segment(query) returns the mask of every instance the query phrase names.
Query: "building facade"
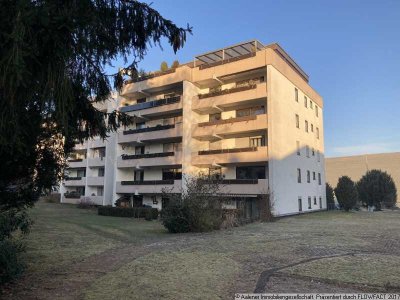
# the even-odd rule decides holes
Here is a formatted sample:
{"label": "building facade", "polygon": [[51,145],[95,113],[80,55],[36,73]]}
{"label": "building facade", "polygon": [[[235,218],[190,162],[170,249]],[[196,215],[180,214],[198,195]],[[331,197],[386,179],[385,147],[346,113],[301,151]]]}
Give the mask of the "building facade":
{"label": "building facade", "polygon": [[[114,146],[106,144],[106,161],[111,154],[114,162],[114,172],[106,175],[113,178],[112,197],[103,197],[103,204],[112,204],[121,197],[129,197],[135,205],[148,205],[162,209],[168,202],[161,192],[166,189],[172,193],[180,193],[185,187],[185,178],[201,173],[223,180],[223,191],[232,199],[227,206],[234,208],[243,204],[249,212],[253,211],[258,196],[270,193],[276,215],[286,215],[318,210],[326,208],[325,191],[323,108],[322,98],[309,84],[307,75],[278,44],[264,45],[257,41],[251,41],[199,55],[191,62],[165,72],[155,72],[126,82],[116,101],[119,110],[135,117],[135,124],[117,132],[113,138]],[[93,190],[89,189],[84,195],[91,195]],[[92,150],[88,141],[87,154]]]}
{"label": "building facade", "polygon": [[[391,175],[398,190],[400,187],[400,152],[395,152],[393,153],[367,154],[343,157],[338,157],[326,158],[326,167],[327,181],[332,187],[336,187],[338,180],[341,176],[349,176],[354,181],[358,181],[369,170],[375,169],[384,171]],[[397,203],[399,203],[399,193],[398,193]]]}

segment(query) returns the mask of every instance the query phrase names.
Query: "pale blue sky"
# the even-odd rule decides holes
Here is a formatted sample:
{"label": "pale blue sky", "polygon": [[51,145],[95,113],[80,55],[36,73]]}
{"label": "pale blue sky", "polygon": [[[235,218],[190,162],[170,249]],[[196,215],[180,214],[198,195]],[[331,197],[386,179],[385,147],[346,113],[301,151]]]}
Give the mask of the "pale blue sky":
{"label": "pale blue sky", "polygon": [[164,60],[170,63],[177,58],[181,62],[192,60],[195,55],[251,39],[257,39],[265,44],[278,42],[310,76],[310,83],[324,98],[325,151],[327,156],[340,156],[364,153],[372,153],[400,151],[400,0],[366,1],[347,0],[339,1],[308,1],[288,0],[284,1],[204,0],[191,1],[187,0],[160,1],[154,0],[152,6],[165,17],[170,19],[180,26],[185,26],[188,22],[193,28],[193,35],[188,37],[186,46],[175,55],[166,42],[163,51],[153,46],[139,66],[147,70],[159,70],[160,62]]}

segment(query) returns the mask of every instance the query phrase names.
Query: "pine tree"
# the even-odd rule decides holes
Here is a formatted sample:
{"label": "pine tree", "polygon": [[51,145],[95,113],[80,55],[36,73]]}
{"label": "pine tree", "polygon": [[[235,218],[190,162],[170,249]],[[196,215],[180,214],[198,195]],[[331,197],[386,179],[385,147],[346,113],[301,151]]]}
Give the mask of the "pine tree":
{"label": "pine tree", "polygon": [[358,199],[358,195],[355,183],[347,176],[344,176],[340,177],[336,188],[335,189],[335,194],[337,199],[340,206],[340,207],[346,211],[348,211],[352,209],[356,206]]}

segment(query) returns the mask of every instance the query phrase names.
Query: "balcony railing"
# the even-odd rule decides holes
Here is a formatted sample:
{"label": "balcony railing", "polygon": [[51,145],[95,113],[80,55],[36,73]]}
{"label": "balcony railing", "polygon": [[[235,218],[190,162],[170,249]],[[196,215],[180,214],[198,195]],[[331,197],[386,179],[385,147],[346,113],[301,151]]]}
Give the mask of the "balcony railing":
{"label": "balcony railing", "polygon": [[174,156],[175,152],[163,152],[159,153],[143,154],[128,155],[124,154],[121,156],[123,160],[136,159],[146,158],[150,158],[163,157]]}
{"label": "balcony railing", "polygon": [[257,147],[247,147],[245,148],[239,148],[225,149],[207,150],[200,151],[199,150],[198,155],[204,155],[217,154],[230,153],[249,152],[257,151]]}
{"label": "balcony railing", "polygon": [[232,184],[258,184],[258,179],[220,179],[222,180],[214,179],[207,179],[203,181],[212,183],[213,182],[217,182],[221,184],[231,185]]}
{"label": "balcony railing", "polygon": [[145,102],[132,105],[119,108],[121,112],[129,112],[134,111],[156,107],[175,103],[180,102],[181,98],[181,96],[177,96],[173,97]]}
{"label": "balcony railing", "polygon": [[133,129],[123,131],[123,133],[124,135],[133,134],[139,133],[156,131],[170,129],[175,128],[175,124],[170,124],[166,125],[159,125],[152,127],[145,128]]}
{"label": "balcony railing", "polygon": [[83,178],[81,177],[66,177],[65,180],[67,181],[80,180]]}
{"label": "balcony railing", "polygon": [[205,64],[200,65],[199,68],[200,70],[225,64],[248,58],[253,57],[256,55],[256,52],[251,52],[253,53],[250,53],[232,58],[227,59],[218,61],[216,62]]}
{"label": "balcony railing", "polygon": [[128,84],[142,81],[160,76],[170,74],[175,72],[176,70],[176,68],[172,68],[168,70],[163,72],[159,71],[160,72],[153,72],[149,74],[132,79],[131,79],[124,81],[125,86],[127,84]]}
{"label": "balcony railing", "polygon": [[83,195],[78,194],[80,193],[74,192],[69,192],[71,193],[66,192],[65,194],[64,192],[64,197],[67,198],[79,198]]}
{"label": "balcony railing", "polygon": [[68,162],[81,162],[84,160],[82,159],[67,159]]}
{"label": "balcony railing", "polygon": [[200,94],[199,93],[198,98],[201,99],[212,97],[229,94],[248,90],[254,89],[258,86],[255,84],[250,84],[244,86],[236,87],[219,91],[209,93],[205,94]]}
{"label": "balcony railing", "polygon": [[255,120],[257,119],[257,115],[249,115],[251,116],[240,117],[227,119],[223,120],[219,120],[207,122],[199,123],[198,126],[201,127],[217,125],[233,123],[238,122],[253,120]]}
{"label": "balcony railing", "polygon": [[174,180],[148,180],[144,181],[121,181],[121,185],[170,185],[174,184]]}

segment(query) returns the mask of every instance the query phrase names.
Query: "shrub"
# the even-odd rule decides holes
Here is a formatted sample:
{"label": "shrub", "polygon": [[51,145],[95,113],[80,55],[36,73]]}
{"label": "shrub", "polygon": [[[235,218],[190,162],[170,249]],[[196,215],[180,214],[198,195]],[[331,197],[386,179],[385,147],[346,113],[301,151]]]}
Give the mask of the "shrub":
{"label": "shrub", "polygon": [[53,194],[49,194],[41,197],[40,199],[45,202],[48,203],[60,203],[60,198],[61,198],[59,193],[51,193]]}
{"label": "shrub", "polygon": [[168,66],[167,62],[163,61],[160,66],[160,71],[163,72],[167,71],[168,70]]}
{"label": "shrub", "polygon": [[90,198],[85,197],[81,199],[80,199],[77,205],[78,208],[83,209],[90,209],[95,207],[96,206],[94,202],[90,200]]}
{"label": "shrub", "polygon": [[138,218],[146,218],[146,214],[149,212],[148,218],[157,219],[158,217],[158,210],[155,208],[138,207],[132,208],[113,207],[111,206],[99,206],[98,209],[98,215],[107,216],[123,217]]}
{"label": "shrub", "polygon": [[19,260],[19,255],[24,249],[21,243],[20,243],[11,239],[12,238],[8,238],[0,241],[0,285],[1,285],[17,277],[23,272],[24,268],[24,264]]}
{"label": "shrub", "polygon": [[222,213],[222,203],[224,200],[223,196],[220,192],[220,181],[216,180],[211,180],[201,176],[197,177],[185,178],[186,182],[186,189],[180,194],[172,194],[167,190],[163,191],[166,197],[170,199],[170,205],[162,211],[161,218],[163,224],[171,233],[186,232],[202,232],[209,231],[220,228],[223,220]]}
{"label": "shrub", "polygon": [[172,63],[171,68],[174,69],[175,69],[179,67],[179,65],[180,65],[178,60],[176,60]]}
{"label": "shrub", "polygon": [[357,184],[357,188],[359,195],[361,201],[364,206],[375,206],[378,210],[383,207],[392,208],[395,206],[397,197],[397,192],[395,184],[392,178],[388,173],[378,170],[371,170],[366,173],[359,181]]}
{"label": "shrub", "polygon": [[356,206],[358,199],[358,195],[355,183],[347,176],[343,176],[339,178],[339,179],[337,187],[335,189],[335,194],[339,204],[341,208],[345,210],[346,211],[348,211],[352,209]]}
{"label": "shrub", "polygon": [[333,210],[335,207],[334,195],[334,191],[332,187],[329,183],[326,183],[326,191],[327,209],[329,210]]}

